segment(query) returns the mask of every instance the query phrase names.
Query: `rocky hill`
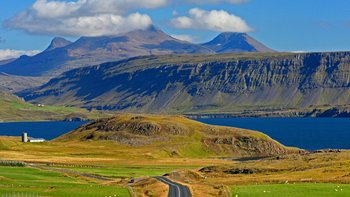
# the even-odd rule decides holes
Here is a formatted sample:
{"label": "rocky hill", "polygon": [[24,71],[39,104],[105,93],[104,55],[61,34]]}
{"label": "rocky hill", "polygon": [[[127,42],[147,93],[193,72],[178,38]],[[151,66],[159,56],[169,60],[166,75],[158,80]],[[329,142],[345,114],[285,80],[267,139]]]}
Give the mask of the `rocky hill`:
{"label": "rocky hill", "polygon": [[57,141],[87,141],[91,140],[96,141],[114,141],[121,145],[136,146],[155,146],[164,147],[161,149],[168,149],[173,156],[186,156],[192,152],[205,154],[221,155],[236,157],[269,156],[297,152],[300,150],[285,147],[267,136],[261,133],[253,131],[235,128],[212,126],[201,123],[179,116],[144,115],[124,114],[115,117],[96,121],[83,126],[73,131],[54,140]]}
{"label": "rocky hill", "polygon": [[249,34],[243,33],[239,33],[227,32],[219,35],[211,41],[201,45],[203,46],[211,49],[217,53],[243,52],[273,52],[275,51],[265,46],[261,43],[248,35]]}
{"label": "rocky hill", "polygon": [[154,56],[142,57],[69,71],[39,88],[21,93],[20,95],[30,102],[70,106],[77,106],[92,109],[98,109],[134,112],[196,113],[228,113],[245,110],[267,110],[292,108],[297,109],[314,106],[350,105],[350,52],[335,52],[333,53],[304,53],[300,54],[288,53],[255,53],[182,56],[173,55],[167,56]]}

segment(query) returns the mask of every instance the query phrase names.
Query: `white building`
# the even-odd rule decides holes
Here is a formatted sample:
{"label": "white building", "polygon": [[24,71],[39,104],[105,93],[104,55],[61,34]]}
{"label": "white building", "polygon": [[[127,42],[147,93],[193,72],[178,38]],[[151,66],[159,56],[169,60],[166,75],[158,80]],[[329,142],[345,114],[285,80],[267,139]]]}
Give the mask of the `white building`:
{"label": "white building", "polygon": [[46,140],[42,138],[36,138],[28,137],[28,136],[27,132],[23,132],[22,135],[22,142],[26,143],[27,142],[32,143],[36,143],[45,142]]}
{"label": "white building", "polygon": [[31,143],[36,143],[45,142],[45,139],[41,138],[31,138],[27,141]]}

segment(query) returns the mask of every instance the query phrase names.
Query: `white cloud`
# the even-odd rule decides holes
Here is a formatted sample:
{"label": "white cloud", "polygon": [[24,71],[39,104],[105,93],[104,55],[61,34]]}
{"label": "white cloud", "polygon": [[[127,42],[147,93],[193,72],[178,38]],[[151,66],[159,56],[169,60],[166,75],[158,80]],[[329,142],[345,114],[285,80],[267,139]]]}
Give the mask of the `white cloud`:
{"label": "white cloud", "polygon": [[186,0],[187,3],[205,4],[212,4],[225,3],[238,4],[245,3],[251,0]]}
{"label": "white cloud", "polygon": [[220,32],[250,32],[254,30],[247,24],[245,20],[233,14],[231,14],[223,10],[214,10],[208,11],[197,8],[194,8],[189,11],[189,16],[183,16],[172,19],[172,24],[176,27],[182,29],[202,29]]}
{"label": "white cloud", "polygon": [[291,53],[309,53],[306,51],[291,51]]}
{"label": "white cloud", "polygon": [[194,42],[195,38],[189,35],[181,34],[179,35],[170,35],[173,37],[179,40],[190,42]]}
{"label": "white cloud", "polygon": [[151,19],[147,14],[133,13],[128,13],[131,11],[138,8],[150,9],[160,7],[167,4],[167,0],[102,0],[80,0],[76,1],[48,0],[37,0],[32,6],[21,12],[5,22],[5,26],[9,28],[18,29],[35,34],[59,35],[66,36],[89,36],[112,35],[134,30],[146,28],[153,23]]}
{"label": "white cloud", "polygon": [[15,50],[7,49],[4,49],[0,50],[0,60],[5,60],[10,59],[17,58],[23,55],[25,55],[32,56],[37,54],[41,52],[42,51],[36,50],[31,51]]}

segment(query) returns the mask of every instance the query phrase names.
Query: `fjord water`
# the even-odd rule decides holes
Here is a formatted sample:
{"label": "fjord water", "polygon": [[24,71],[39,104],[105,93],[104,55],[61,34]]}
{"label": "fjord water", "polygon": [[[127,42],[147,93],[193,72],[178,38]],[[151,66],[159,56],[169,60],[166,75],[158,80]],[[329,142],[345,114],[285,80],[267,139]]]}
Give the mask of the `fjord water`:
{"label": "fjord water", "polygon": [[28,132],[28,136],[36,138],[44,138],[47,140],[51,140],[60,136],[77,128],[86,123],[87,122],[72,122],[59,121],[55,122],[22,122],[4,123],[0,123],[0,136],[20,136],[24,132]]}
{"label": "fjord water", "polygon": [[[350,149],[350,119],[344,118],[208,118],[204,119],[195,119],[201,122],[214,125],[229,126],[254,130],[260,131],[287,146],[297,147],[309,150],[325,149],[329,148],[334,149]],[[62,135],[73,130],[86,123],[87,122],[26,122],[0,123],[0,136],[20,136],[24,131],[28,132],[29,136],[37,138],[45,138],[46,140],[50,140]]]}
{"label": "fjord water", "polygon": [[210,118],[206,119],[197,119],[198,121],[209,124],[216,125],[236,127],[260,131],[268,135],[274,139],[287,146],[297,147],[309,150],[326,149],[330,148],[333,149],[350,149],[350,119],[346,118]]}

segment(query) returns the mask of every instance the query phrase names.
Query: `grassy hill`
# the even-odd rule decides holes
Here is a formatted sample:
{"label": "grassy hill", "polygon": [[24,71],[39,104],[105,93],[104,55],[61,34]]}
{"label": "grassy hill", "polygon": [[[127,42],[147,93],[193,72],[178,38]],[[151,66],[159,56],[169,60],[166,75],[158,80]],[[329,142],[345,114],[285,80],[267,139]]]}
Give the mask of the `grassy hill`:
{"label": "grassy hill", "polygon": [[149,115],[141,115],[125,114],[110,118],[98,120],[83,126],[78,129],[56,139],[55,142],[90,141],[111,141],[123,146],[127,146],[130,149],[138,149],[138,147],[145,147],[151,150],[164,151],[163,154],[172,157],[214,157],[218,156],[241,157],[259,157],[284,154],[298,152],[297,149],[288,148],[282,145],[265,135],[259,132],[242,129],[207,125],[181,116]]}
{"label": "grassy hill", "polygon": [[17,97],[9,93],[0,92],[0,121],[4,122],[15,121],[31,121],[54,120],[61,120],[74,118],[93,119],[107,116],[97,112],[90,112],[84,109],[64,107],[60,106],[41,106],[35,105],[28,103]]}

